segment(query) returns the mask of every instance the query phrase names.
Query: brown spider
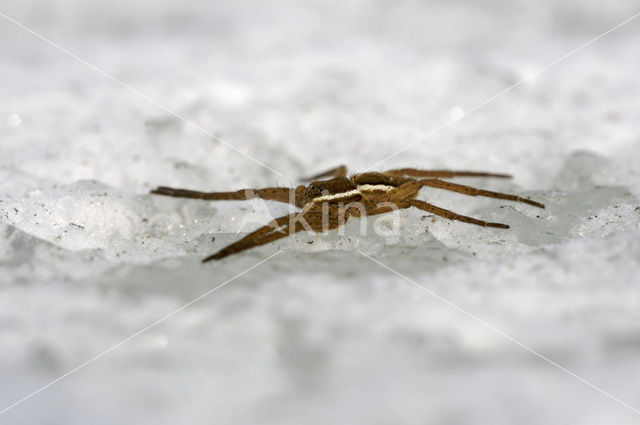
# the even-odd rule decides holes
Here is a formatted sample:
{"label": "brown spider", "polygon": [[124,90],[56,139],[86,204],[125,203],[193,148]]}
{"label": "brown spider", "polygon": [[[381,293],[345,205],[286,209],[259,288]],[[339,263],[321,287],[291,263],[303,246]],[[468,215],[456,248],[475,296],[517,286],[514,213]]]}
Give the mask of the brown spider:
{"label": "brown spider", "polygon": [[280,217],[252,232],[238,241],[205,258],[203,262],[220,259],[239,252],[275,241],[303,230],[318,232],[335,229],[345,224],[350,217],[372,216],[406,208],[413,207],[450,219],[487,227],[509,229],[509,225],[483,221],[443,209],[415,198],[422,187],[432,187],[456,192],[471,196],[482,196],[526,203],[541,208],[545,205],[532,200],[513,195],[483,190],[442,180],[439,178],[462,177],[487,177],[510,178],[510,175],[481,172],[440,170],[396,169],[384,172],[367,172],[346,177],[347,171],[346,166],[340,166],[304,180],[312,182],[308,185],[300,185],[295,188],[273,187],[258,189],[246,189],[230,192],[204,192],[164,187],[159,187],[150,193],[168,196],[209,200],[244,200],[258,198],[293,204],[303,211]]}

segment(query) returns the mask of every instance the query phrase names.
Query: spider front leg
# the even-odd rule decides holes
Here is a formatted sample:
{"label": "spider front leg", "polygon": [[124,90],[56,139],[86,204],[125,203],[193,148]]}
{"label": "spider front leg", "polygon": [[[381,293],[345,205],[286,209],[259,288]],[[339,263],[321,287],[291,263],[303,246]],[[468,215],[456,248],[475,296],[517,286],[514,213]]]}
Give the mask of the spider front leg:
{"label": "spider front leg", "polygon": [[405,176],[416,177],[439,178],[462,177],[487,177],[510,178],[513,176],[506,174],[494,173],[470,171],[440,170],[423,170],[411,168],[403,168],[401,169],[395,169],[387,171],[383,173],[392,176]]}
{"label": "spider front leg", "polygon": [[161,186],[151,191],[150,193],[164,196],[186,198],[206,200],[246,200],[258,198],[293,204],[293,205],[300,206],[302,195],[304,191],[304,186],[299,186],[295,189],[291,188],[277,187],[271,187],[259,189],[243,189],[235,191],[225,192],[208,192],[196,191],[185,189],[180,189]]}

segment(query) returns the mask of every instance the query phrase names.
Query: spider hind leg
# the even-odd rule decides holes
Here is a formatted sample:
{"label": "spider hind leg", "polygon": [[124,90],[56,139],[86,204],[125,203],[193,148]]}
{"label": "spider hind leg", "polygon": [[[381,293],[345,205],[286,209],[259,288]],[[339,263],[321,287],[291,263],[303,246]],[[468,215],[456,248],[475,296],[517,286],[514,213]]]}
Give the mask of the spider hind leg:
{"label": "spider hind leg", "polygon": [[501,199],[524,203],[543,209],[546,207],[543,204],[529,199],[509,194],[478,189],[473,187],[436,179],[419,180],[424,186],[438,188],[455,192],[471,196],[480,196]]}
{"label": "spider hind leg", "polygon": [[345,165],[340,165],[340,166],[333,168],[313,176],[309,177],[304,177],[299,180],[303,181],[310,181],[324,178],[329,177],[346,177],[347,173],[347,169]]}
{"label": "spider hind leg", "polygon": [[506,178],[510,178],[513,176],[506,174],[473,171],[455,170],[424,170],[412,168],[403,168],[399,169],[395,169],[384,172],[386,174],[394,176],[404,176],[428,178],[439,178],[462,177],[485,177]]}

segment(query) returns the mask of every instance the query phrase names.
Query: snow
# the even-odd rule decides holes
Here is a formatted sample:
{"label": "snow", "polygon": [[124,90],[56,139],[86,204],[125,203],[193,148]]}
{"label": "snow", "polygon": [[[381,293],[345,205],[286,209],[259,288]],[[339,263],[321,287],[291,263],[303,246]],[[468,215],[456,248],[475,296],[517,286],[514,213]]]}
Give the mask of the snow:
{"label": "snow", "polygon": [[[446,424],[638,423],[640,402],[640,244],[640,94],[639,65],[640,20],[630,22],[562,60],[554,62],[637,13],[635,1],[479,1],[390,3],[382,1],[311,2],[179,1],[98,2],[25,0],[4,5],[0,11],[115,79],[109,78],[0,16],[0,148],[0,412],[0,423],[311,424]],[[393,222],[351,222],[341,234],[300,235],[204,266],[199,261],[272,217],[286,214],[290,207],[269,202],[205,202],[148,195],[158,185],[210,190],[297,184],[297,178],[343,163],[355,171],[401,167],[474,169],[514,174],[514,180],[458,179],[462,183],[531,197],[547,205],[546,209],[425,188],[420,197],[442,207],[512,227],[508,230],[481,228],[412,210],[398,212],[398,234],[377,235],[375,225],[388,230]],[[32,393],[80,366],[37,394]]]}

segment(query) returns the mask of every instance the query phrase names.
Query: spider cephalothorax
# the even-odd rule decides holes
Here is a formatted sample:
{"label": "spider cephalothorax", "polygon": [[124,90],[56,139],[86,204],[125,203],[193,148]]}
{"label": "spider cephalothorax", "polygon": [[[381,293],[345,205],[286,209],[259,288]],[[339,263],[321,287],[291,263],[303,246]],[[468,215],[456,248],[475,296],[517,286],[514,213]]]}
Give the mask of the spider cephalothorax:
{"label": "spider cephalothorax", "polygon": [[317,202],[325,200],[330,200],[341,199],[345,201],[357,200],[357,186],[349,178],[338,176],[328,180],[320,181],[315,180],[305,187],[304,195],[302,199],[302,206],[303,206],[312,202]]}
{"label": "spider cephalothorax", "polygon": [[508,229],[506,224],[488,222],[455,213],[417,199],[418,192],[424,187],[432,187],[456,192],[472,196],[483,196],[525,203],[540,208],[545,208],[542,204],[519,196],[483,190],[443,180],[440,178],[461,177],[491,177],[508,178],[508,175],[482,172],[439,170],[397,169],[384,172],[366,172],[346,177],[346,167],[341,166],[305,180],[312,180],[308,185],[300,185],[295,188],[274,187],[258,189],[246,189],[230,192],[204,192],[164,187],[155,188],[151,193],[175,197],[193,198],[207,200],[242,200],[259,198],[293,204],[302,211],[280,217],[252,232],[243,238],[203,260],[204,262],[225,257],[254,247],[266,244],[304,230],[318,232],[336,229],[345,224],[350,217],[370,216],[387,213],[395,210],[413,207],[450,219],[487,227]]}

